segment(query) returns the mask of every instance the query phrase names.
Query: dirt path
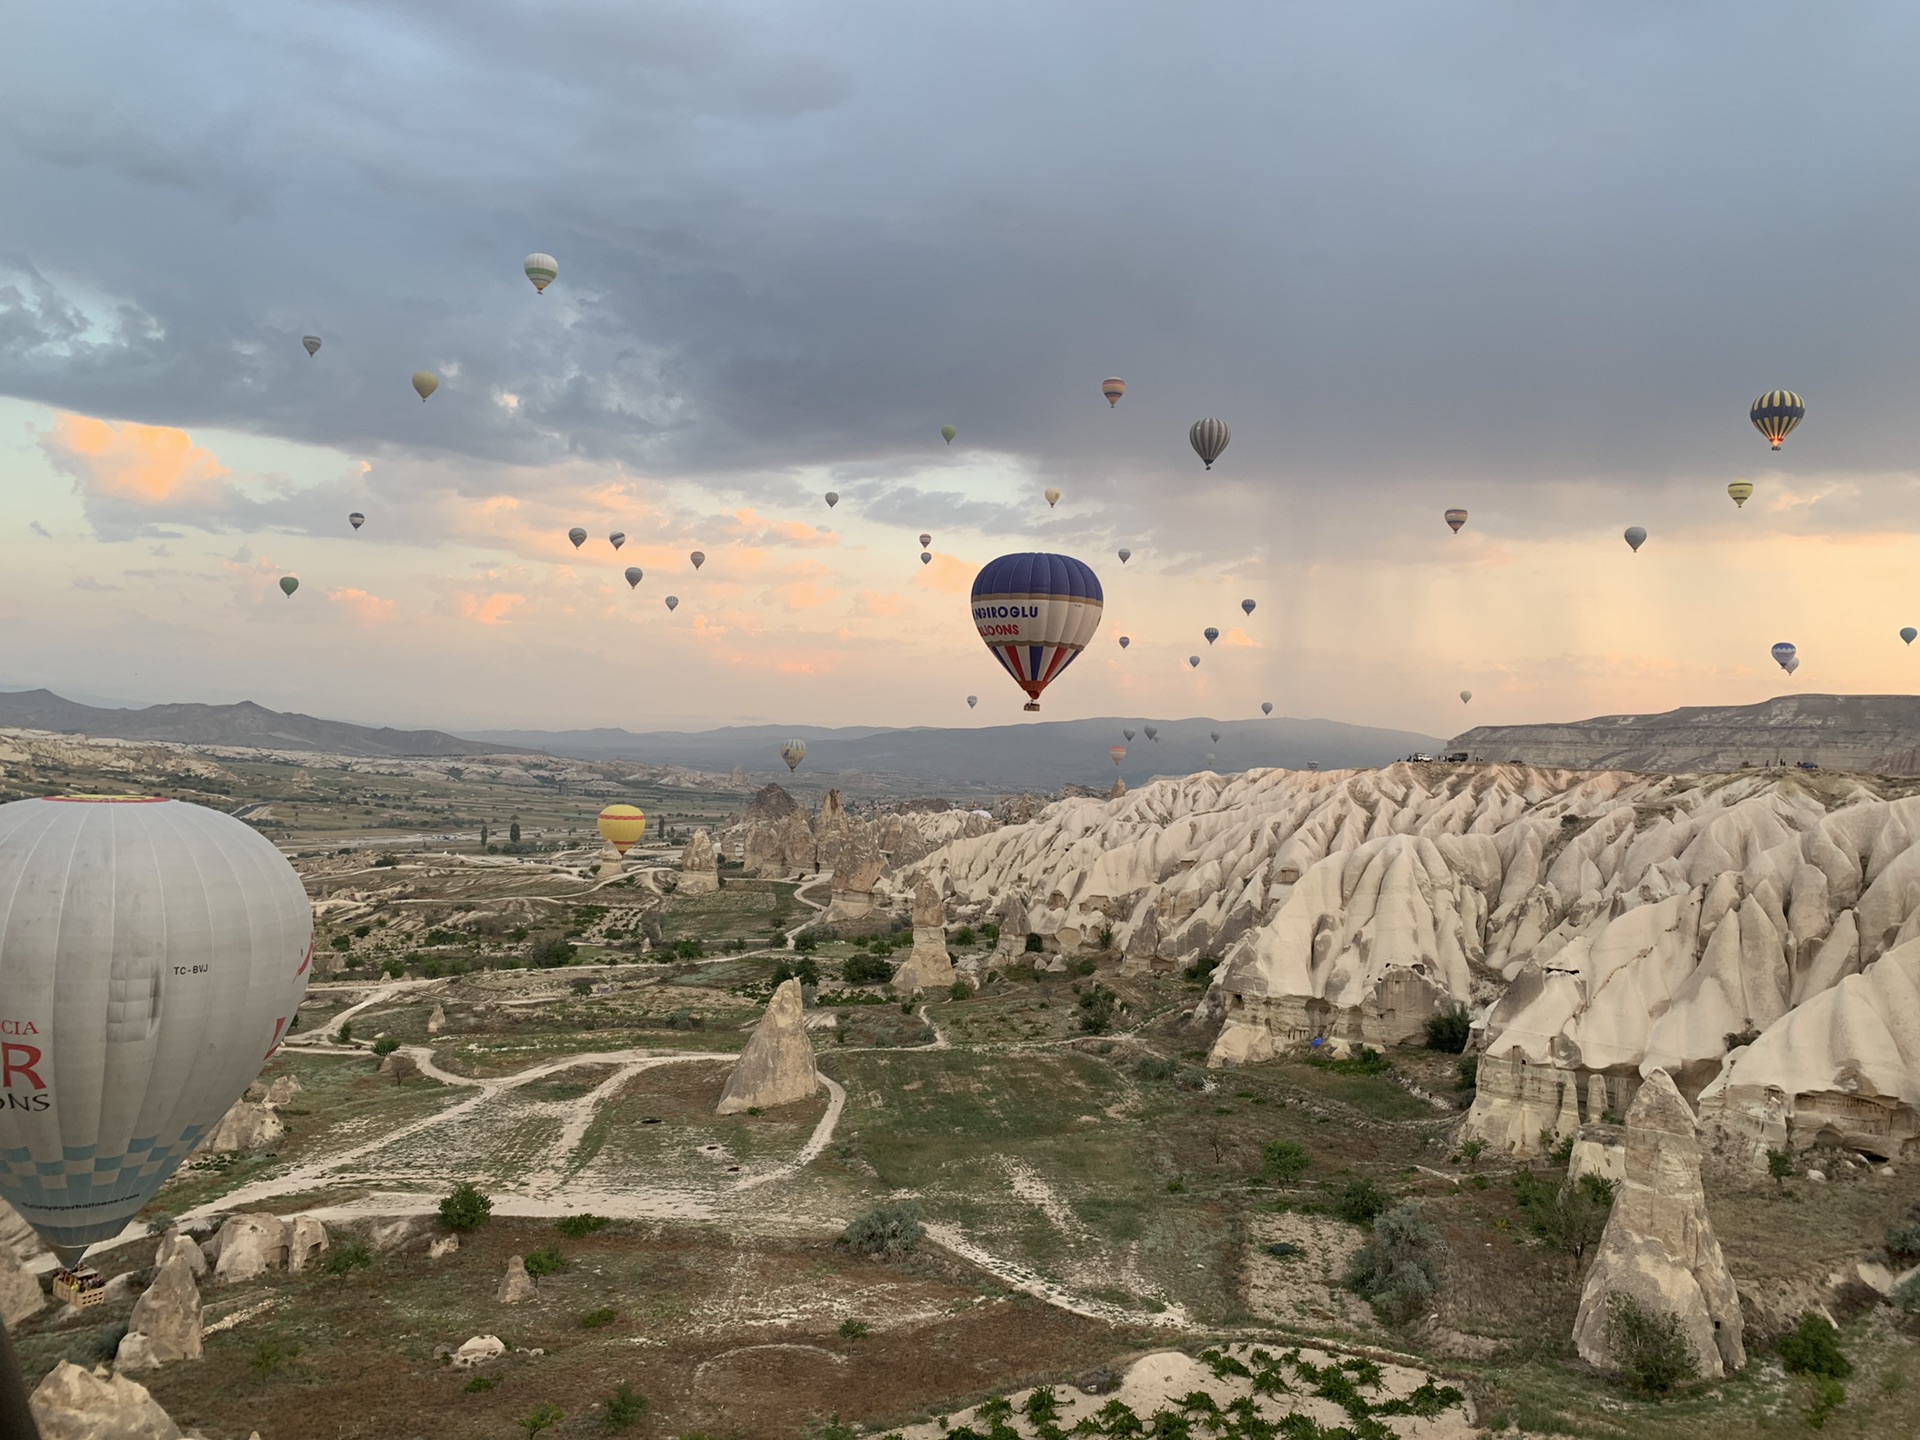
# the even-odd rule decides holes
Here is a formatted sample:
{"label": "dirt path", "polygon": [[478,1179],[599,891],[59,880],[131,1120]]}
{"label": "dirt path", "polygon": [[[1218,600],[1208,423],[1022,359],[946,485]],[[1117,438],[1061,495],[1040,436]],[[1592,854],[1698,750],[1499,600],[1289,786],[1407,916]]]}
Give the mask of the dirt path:
{"label": "dirt path", "polygon": [[1106,1303],[1077,1297],[1058,1285],[1023,1267],[993,1255],[967,1239],[958,1226],[942,1223],[926,1223],[926,1235],[946,1249],[995,1276],[1005,1284],[1057,1308],[1118,1326],[1144,1326],[1174,1329],[1197,1328],[1183,1306],[1171,1304],[1159,1312],[1135,1311]]}

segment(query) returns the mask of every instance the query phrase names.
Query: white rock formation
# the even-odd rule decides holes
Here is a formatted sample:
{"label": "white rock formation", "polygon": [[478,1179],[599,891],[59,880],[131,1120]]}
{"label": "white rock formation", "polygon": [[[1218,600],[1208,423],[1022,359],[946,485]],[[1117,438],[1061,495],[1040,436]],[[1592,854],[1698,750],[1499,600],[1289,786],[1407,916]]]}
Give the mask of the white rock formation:
{"label": "white rock formation", "polygon": [[820,1084],[806,1027],[800,981],[791,978],[777,988],[762,1019],[728,1076],[716,1113],[723,1115],[746,1111],[751,1108],[768,1109],[806,1099],[813,1094]]}
{"label": "white rock formation", "polygon": [[285,1126],[271,1103],[242,1099],[236,1102],[197,1148],[196,1153],[252,1153],[266,1148],[285,1136]]}
{"label": "white rock formation", "polygon": [[180,1440],[180,1430],[144,1386],[124,1376],[96,1374],[64,1359],[36,1386],[29,1403],[42,1440]]}
{"label": "white rock formation", "polygon": [[202,1358],[202,1303],[193,1270],[184,1254],[176,1250],[157,1272],[153,1282],[134,1305],[127,1332],[119,1346],[115,1367],[123,1371],[155,1368],[166,1363]]}
{"label": "white rock formation", "polygon": [[299,1272],[329,1249],[329,1236],[323,1223],[311,1216],[301,1215],[286,1218],[260,1213],[230,1215],[209,1247],[214,1257],[214,1279],[220,1283],[237,1283],[255,1278],[277,1268]]}
{"label": "white rock formation", "polygon": [[473,1368],[506,1353],[507,1347],[496,1335],[477,1335],[464,1342],[451,1356],[452,1365],[461,1369]]}
{"label": "white rock formation", "polygon": [[[1468,1006],[1484,1051],[1469,1131],[1517,1153],[1630,1106],[1643,1074],[1662,1068],[1690,1098],[1715,1078],[1727,1053],[1920,932],[1920,800],[1910,783],[1779,770],[1703,778],[1401,763],[1377,771],[1310,773],[1270,770],[1158,780],[1117,800],[1072,798],[1050,804],[1032,820],[946,843],[892,883],[927,879],[969,918],[1002,917],[1001,960],[1016,958],[1028,931],[1061,956],[1081,951],[1107,927],[1129,966],[1223,957],[1197,1019],[1221,1022],[1212,1063],[1251,1063],[1318,1038],[1382,1046],[1417,1037],[1440,1006]],[[1920,1086],[1914,1048],[1890,1035],[1877,1052],[1874,1106]],[[1878,1154],[1920,1146],[1903,1121],[1886,1120]],[[1753,1045],[1755,1078],[1780,1047]],[[1755,1106],[1751,1083],[1728,1103]]]}
{"label": "white rock formation", "polygon": [[954,982],[955,973],[946,942],[946,912],[940,893],[923,879],[915,890],[912,911],[914,941],[910,954],[895,972],[890,985],[897,994],[907,996],[948,990]]}
{"label": "white rock formation", "polygon": [[678,892],[684,895],[710,893],[718,888],[718,858],[709,831],[697,828],[690,835],[682,853]]}
{"label": "white rock formation", "polygon": [[283,1074],[274,1078],[268,1087],[266,1098],[268,1103],[276,1107],[281,1107],[290,1103],[295,1095],[301,1092],[302,1088],[297,1078],[291,1074]]}
{"label": "white rock formation", "polygon": [[156,1269],[163,1267],[176,1255],[183,1257],[190,1271],[196,1278],[207,1274],[209,1267],[204,1249],[192,1236],[176,1228],[168,1231],[161,1239],[157,1248],[154,1262]]}
{"label": "white rock formation", "polygon": [[459,1236],[450,1234],[443,1237],[437,1237],[430,1241],[427,1252],[429,1260],[437,1260],[457,1252],[459,1248]]}
{"label": "white rock formation", "polygon": [[537,1299],[537,1288],[534,1280],[528,1273],[522,1256],[514,1255],[509,1257],[502,1279],[496,1291],[496,1299],[499,1303],[515,1304]]}
{"label": "white rock formation", "polygon": [[447,1021],[444,1006],[436,1001],[431,1011],[426,1026],[426,1033],[430,1036],[439,1034],[445,1029]]}
{"label": "white rock formation", "polygon": [[1709,1220],[1701,1180],[1695,1116],[1666,1072],[1655,1070],[1646,1076],[1626,1117],[1626,1174],[1583,1288],[1573,1336],[1581,1356],[1600,1368],[1616,1368],[1606,1341],[1608,1296],[1622,1292],[1647,1309],[1677,1315],[1701,1375],[1715,1380],[1744,1366],[1743,1321],[1738,1296]]}
{"label": "white rock formation", "polygon": [[40,1312],[48,1301],[36,1275],[25,1267],[9,1248],[0,1247],[0,1320],[10,1327]]}

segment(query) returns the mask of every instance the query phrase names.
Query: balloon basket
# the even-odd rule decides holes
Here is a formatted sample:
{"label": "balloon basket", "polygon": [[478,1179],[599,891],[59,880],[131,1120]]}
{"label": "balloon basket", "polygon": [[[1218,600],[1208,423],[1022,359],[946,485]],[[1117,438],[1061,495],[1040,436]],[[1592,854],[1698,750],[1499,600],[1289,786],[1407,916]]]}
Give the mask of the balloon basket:
{"label": "balloon basket", "polygon": [[1030,712],[1037,712],[1041,707],[1037,701],[1031,701],[1022,706],[1023,711]]}
{"label": "balloon basket", "polygon": [[76,1269],[56,1269],[53,1276],[52,1289],[54,1297],[76,1308],[83,1309],[104,1303],[106,1296],[106,1283],[97,1272],[87,1267]]}

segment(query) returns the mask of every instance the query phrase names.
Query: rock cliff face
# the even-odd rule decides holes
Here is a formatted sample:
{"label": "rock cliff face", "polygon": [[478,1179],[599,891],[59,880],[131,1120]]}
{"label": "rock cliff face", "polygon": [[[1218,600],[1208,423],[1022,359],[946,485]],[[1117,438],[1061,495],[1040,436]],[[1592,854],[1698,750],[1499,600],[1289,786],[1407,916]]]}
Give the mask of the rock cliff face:
{"label": "rock cliff face", "polygon": [[817,815],[811,816],[779,784],[769,784],[757,793],[738,826],[728,837],[737,840],[748,876],[780,878],[826,872],[838,877],[879,860],[883,866],[900,867],[922,859],[936,846],[956,837],[984,833],[995,825],[992,817],[982,812],[947,808],[886,813],[867,821],[848,813],[837,790],[827,792]]}
{"label": "rock cliff face", "polygon": [[1614,715],[1561,724],[1476,727],[1446,742],[1447,753],[1463,751],[1480,761],[1667,772],[1727,771],[1749,766],[1809,761],[1823,767],[1892,775],[1920,775],[1920,695],[1789,695],[1755,705],[1731,707],[1690,707],[1654,715]]}
{"label": "rock cliff face", "polygon": [[[1440,1007],[1468,1007],[1484,1052],[1469,1130],[1517,1153],[1632,1105],[1643,1075],[1664,1069],[1688,1098],[1701,1095],[1728,1055],[1920,933],[1920,784],[1783,770],[1728,776],[1661,776],[1409,763],[1366,772],[1255,772],[1156,781],[1117,800],[1063,799],[1029,822],[950,842],[893,882],[929,881],[970,919],[998,915],[1009,952],[1037,932],[1049,952],[1088,951],[1106,929],[1129,965],[1221,959],[1200,1018],[1221,1022],[1212,1063],[1252,1063],[1318,1038],[1383,1046],[1416,1037]],[[1792,1143],[1809,1145],[1841,1109],[1859,1115],[1887,1154],[1919,1146],[1920,1039],[1884,1026],[1869,1076],[1855,1082],[1851,1041],[1820,1050],[1833,1063],[1815,1078],[1788,1044],[1752,1044],[1725,1104],[1749,1107],[1770,1086],[1798,1097]],[[1869,987],[1852,986],[1813,1015],[1890,1003],[1902,966]],[[1718,1103],[1708,1106],[1710,1127],[1731,1123]]]}

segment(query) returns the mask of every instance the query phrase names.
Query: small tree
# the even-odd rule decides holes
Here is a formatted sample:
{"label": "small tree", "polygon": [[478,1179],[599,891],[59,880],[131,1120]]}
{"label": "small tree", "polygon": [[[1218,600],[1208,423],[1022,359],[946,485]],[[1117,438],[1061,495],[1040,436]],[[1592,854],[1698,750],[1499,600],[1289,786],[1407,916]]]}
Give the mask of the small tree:
{"label": "small tree", "polygon": [[1419,1203],[1408,1201],[1379,1215],[1373,1223],[1373,1238],[1356,1253],[1347,1270],[1346,1285],[1369,1300],[1381,1317],[1395,1323],[1405,1323],[1425,1308],[1439,1287],[1433,1261],[1441,1246],[1439,1231],[1423,1219]]}
{"label": "small tree", "polygon": [[1776,1180],[1776,1189],[1783,1189],[1784,1179],[1793,1177],[1797,1172],[1797,1167],[1790,1151],[1770,1148],[1767,1152],[1767,1167],[1769,1176]]}
{"label": "small tree", "polygon": [[1854,1372],[1851,1363],[1840,1349],[1837,1329],[1824,1317],[1812,1312],[1803,1312],[1795,1328],[1776,1341],[1776,1348],[1786,1369],[1792,1372],[1842,1380]]}
{"label": "small tree", "polygon": [[1332,1205],[1333,1213],[1339,1218],[1355,1225],[1370,1225],[1392,1205],[1391,1196],[1375,1182],[1369,1179],[1354,1179],[1347,1184]]}
{"label": "small tree", "polygon": [[491,1199],[470,1182],[462,1182],[440,1202],[438,1212],[442,1223],[451,1231],[462,1233],[473,1230],[491,1218]]}
{"label": "small tree", "polygon": [[1471,1038],[1471,1022],[1469,1013],[1463,1005],[1452,1005],[1429,1017],[1425,1024],[1425,1043],[1428,1049],[1457,1055],[1464,1052]]}
{"label": "small tree", "polygon": [[376,1040],[371,1047],[373,1055],[380,1057],[384,1057],[393,1053],[399,1049],[401,1044],[399,1039],[391,1036],[387,1036]]}
{"label": "small tree", "polygon": [[548,1403],[536,1408],[517,1422],[530,1440],[541,1432],[559,1424],[564,1418],[564,1412],[556,1405]]}
{"label": "small tree", "polygon": [[510,843],[516,846],[521,843],[521,828],[516,816],[510,822],[509,835]]}
{"label": "small tree", "polygon": [[628,1428],[640,1420],[648,1408],[648,1402],[645,1396],[635,1391],[630,1384],[622,1383],[605,1404],[605,1419],[607,1428],[616,1430]]}
{"label": "small tree", "polygon": [[1294,1142],[1277,1140],[1268,1142],[1262,1150],[1263,1173],[1270,1181],[1283,1182],[1295,1180],[1310,1167],[1310,1156],[1304,1147]]}
{"label": "small tree", "polygon": [[1605,1328],[1607,1350],[1629,1384],[1646,1394],[1657,1396],[1667,1394],[1679,1383],[1696,1375],[1699,1370],[1678,1317],[1671,1312],[1650,1310],[1623,1291],[1608,1294]]}

